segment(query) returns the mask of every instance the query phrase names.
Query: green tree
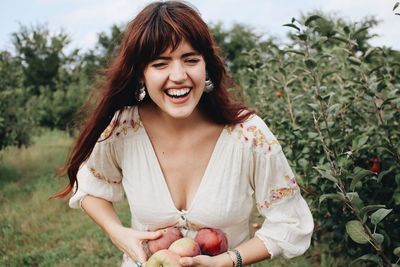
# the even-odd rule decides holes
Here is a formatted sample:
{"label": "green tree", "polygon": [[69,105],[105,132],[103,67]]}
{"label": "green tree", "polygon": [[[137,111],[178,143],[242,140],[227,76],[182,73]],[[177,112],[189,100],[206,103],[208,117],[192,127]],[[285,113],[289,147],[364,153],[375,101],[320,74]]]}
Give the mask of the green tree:
{"label": "green tree", "polygon": [[1,51],[0,54],[0,150],[7,146],[14,145],[20,146],[29,144],[35,121],[33,116],[31,116],[31,107],[27,105],[27,97],[24,93],[23,86],[23,72],[20,64],[8,51]]}
{"label": "green tree", "polygon": [[97,42],[94,49],[91,49],[82,55],[81,62],[82,71],[84,71],[87,76],[94,78],[98,70],[107,66],[118,51],[120,42],[123,36],[124,26],[112,25],[110,29],[110,33],[104,32],[99,33],[98,36]]}
{"label": "green tree", "polygon": [[67,34],[62,32],[56,34],[52,34],[46,25],[38,25],[29,27],[21,25],[19,31],[12,34],[12,43],[13,43],[16,55],[20,62],[24,73],[23,85],[27,90],[29,89],[31,94],[40,95],[40,86],[47,86],[54,91],[56,90],[55,85],[56,85],[59,73],[62,67],[72,63],[74,56],[72,55],[78,53],[74,50],[71,55],[65,55],[64,51],[70,40]]}
{"label": "green tree", "polygon": [[253,30],[248,26],[243,25],[239,24],[234,24],[230,29],[225,29],[221,23],[210,26],[212,34],[223,53],[222,55],[226,62],[227,66],[232,73],[235,74],[241,69],[248,65],[244,56],[246,52],[248,52],[253,49],[267,45],[270,41],[263,41],[260,35],[255,34]]}

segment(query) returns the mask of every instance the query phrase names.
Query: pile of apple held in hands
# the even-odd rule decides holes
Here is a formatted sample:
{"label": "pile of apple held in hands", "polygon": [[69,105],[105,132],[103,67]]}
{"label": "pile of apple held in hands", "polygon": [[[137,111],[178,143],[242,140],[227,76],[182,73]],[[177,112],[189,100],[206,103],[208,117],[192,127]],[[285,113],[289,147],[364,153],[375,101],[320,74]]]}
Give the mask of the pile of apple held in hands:
{"label": "pile of apple held in hands", "polygon": [[145,267],[177,267],[181,266],[179,262],[181,257],[193,257],[201,254],[204,255],[215,256],[227,251],[228,247],[227,237],[221,230],[210,228],[203,228],[198,231],[194,239],[187,237],[183,237],[179,229],[175,227],[170,227],[163,230],[163,235],[159,238],[155,240],[150,240],[147,242],[148,250],[152,255],[148,260]]}

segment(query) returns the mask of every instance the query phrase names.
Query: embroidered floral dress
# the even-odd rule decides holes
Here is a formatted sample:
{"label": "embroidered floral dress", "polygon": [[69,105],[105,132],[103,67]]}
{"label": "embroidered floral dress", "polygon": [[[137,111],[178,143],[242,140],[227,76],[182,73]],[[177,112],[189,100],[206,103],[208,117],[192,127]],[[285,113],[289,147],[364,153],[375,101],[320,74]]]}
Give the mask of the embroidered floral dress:
{"label": "embroidered floral dress", "polygon": [[[300,255],[309,247],[313,228],[313,220],[308,206],[302,197],[294,176],[278,142],[261,118],[255,115],[251,116],[246,122],[232,126],[225,126],[217,141],[207,167],[192,202],[187,210],[179,210],[175,207],[154,150],[139,115],[137,107],[126,107],[115,115],[110,125],[104,132],[89,158],[81,167],[77,175],[79,187],[78,191],[70,198],[70,206],[78,209],[84,196],[91,195],[113,202],[121,201],[126,196],[130,207],[132,228],[139,230],[154,230],[174,225],[180,227],[184,235],[195,236],[197,228],[206,227],[219,228],[227,234],[229,246],[232,249],[249,238],[249,219],[255,198],[257,209],[265,219],[261,228],[255,233],[264,243],[270,254],[274,257],[281,254],[288,258]],[[120,120],[112,134],[110,130],[117,122],[117,116]],[[126,258],[122,266],[130,266]]]}

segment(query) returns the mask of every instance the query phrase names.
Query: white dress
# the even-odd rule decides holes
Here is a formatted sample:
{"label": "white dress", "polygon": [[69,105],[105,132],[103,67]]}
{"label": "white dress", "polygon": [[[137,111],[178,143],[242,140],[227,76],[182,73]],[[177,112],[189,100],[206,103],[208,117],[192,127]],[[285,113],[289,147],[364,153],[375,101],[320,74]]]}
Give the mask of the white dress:
{"label": "white dress", "polygon": [[[234,248],[249,238],[249,219],[255,198],[257,209],[265,219],[261,228],[255,233],[264,243],[270,254],[274,257],[281,254],[287,258],[298,256],[305,252],[309,246],[313,229],[313,219],[307,204],[301,195],[293,173],[279,143],[261,118],[253,114],[246,122],[231,126],[225,126],[219,137],[193,200],[187,210],[179,210],[175,207],[153,147],[141,121],[137,107],[126,107],[116,113],[110,125],[103,133],[89,158],[80,168],[77,177],[79,186],[69,203],[72,208],[78,208],[84,196],[91,195],[115,202],[123,200],[125,193],[130,207],[132,228],[139,230],[154,230],[174,225],[180,227],[183,235],[194,236],[198,228],[209,227],[221,229],[227,235],[229,247]],[[132,266],[125,256],[123,266]],[[116,122],[118,124],[110,137],[110,131]]]}

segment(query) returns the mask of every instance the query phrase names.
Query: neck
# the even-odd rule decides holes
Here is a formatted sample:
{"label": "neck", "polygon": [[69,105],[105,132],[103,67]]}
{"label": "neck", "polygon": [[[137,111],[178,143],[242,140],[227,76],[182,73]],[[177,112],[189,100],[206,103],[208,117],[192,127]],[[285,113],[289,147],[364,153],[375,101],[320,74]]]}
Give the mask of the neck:
{"label": "neck", "polygon": [[192,131],[204,122],[208,121],[197,107],[190,116],[186,118],[181,119],[177,119],[170,116],[166,113],[161,110],[153,103],[147,105],[146,109],[148,114],[152,117],[152,121],[156,123],[160,127],[170,133],[175,134],[173,135],[178,136],[181,134],[189,132],[187,131]]}

